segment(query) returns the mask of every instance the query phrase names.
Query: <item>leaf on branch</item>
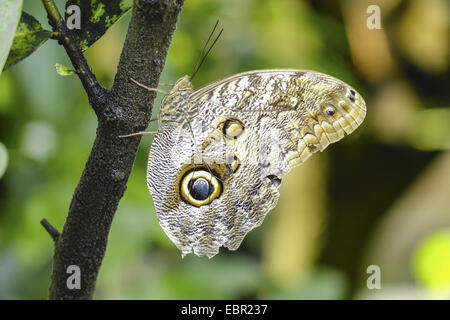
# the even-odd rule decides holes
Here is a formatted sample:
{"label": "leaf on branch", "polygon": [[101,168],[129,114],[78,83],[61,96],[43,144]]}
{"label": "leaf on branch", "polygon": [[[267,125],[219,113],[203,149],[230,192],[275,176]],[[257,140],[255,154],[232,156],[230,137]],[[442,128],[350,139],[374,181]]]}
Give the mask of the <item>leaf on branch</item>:
{"label": "leaf on branch", "polygon": [[32,53],[44,43],[52,36],[52,32],[43,29],[38,20],[37,19],[23,11],[15,33],[13,41],[4,69],[6,69],[24,59]]}
{"label": "leaf on branch", "polygon": [[[106,31],[126,13],[131,9],[132,4],[132,0],[68,0],[66,3],[65,21],[72,20],[73,16],[79,13],[73,9],[75,4],[78,7],[81,14],[80,21],[80,29],[74,28],[71,31],[77,43],[83,52],[85,50],[104,35]],[[70,10],[66,10],[71,6]]]}
{"label": "leaf on branch", "polygon": [[59,75],[63,76],[67,76],[77,73],[74,70],[70,69],[63,65],[58,63],[55,64],[56,71]]}
{"label": "leaf on branch", "polygon": [[13,42],[14,33],[18,24],[22,7],[22,0],[2,0],[0,3],[0,74],[4,65],[9,53],[11,45]]}

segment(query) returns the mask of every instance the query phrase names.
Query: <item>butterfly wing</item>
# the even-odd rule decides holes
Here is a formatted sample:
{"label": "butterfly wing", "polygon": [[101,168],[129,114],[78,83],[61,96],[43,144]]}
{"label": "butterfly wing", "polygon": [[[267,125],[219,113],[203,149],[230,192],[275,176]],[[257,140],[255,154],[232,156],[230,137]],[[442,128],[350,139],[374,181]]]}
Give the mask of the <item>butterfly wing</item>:
{"label": "butterfly wing", "polygon": [[333,77],[312,71],[288,70],[264,70],[239,74],[216,82],[194,92],[179,105],[165,106],[165,110],[186,114],[184,121],[165,123],[155,136],[149,157],[148,186],[153,197],[160,224],[171,239],[184,254],[192,252],[198,255],[214,256],[222,245],[235,251],[249,231],[262,223],[267,213],[275,206],[279,196],[278,189],[284,175],[292,168],[301,164],[311,155],[355,130],[364,119],[366,111],[364,100],[353,88]]}

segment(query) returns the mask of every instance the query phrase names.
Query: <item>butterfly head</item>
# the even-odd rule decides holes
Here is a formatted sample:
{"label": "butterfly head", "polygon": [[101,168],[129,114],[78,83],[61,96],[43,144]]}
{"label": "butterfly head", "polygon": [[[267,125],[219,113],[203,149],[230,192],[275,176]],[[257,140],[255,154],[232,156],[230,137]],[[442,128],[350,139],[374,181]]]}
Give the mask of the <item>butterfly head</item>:
{"label": "butterfly head", "polygon": [[171,91],[176,91],[180,92],[181,91],[185,91],[192,92],[193,88],[188,75],[185,75],[176,81]]}
{"label": "butterfly head", "polygon": [[193,88],[188,76],[185,76],[176,81],[169,93],[163,98],[161,106],[159,117],[163,123],[165,120],[178,122],[182,120],[181,118],[185,117],[182,111],[186,111],[186,105],[188,101],[188,97],[193,93]]}

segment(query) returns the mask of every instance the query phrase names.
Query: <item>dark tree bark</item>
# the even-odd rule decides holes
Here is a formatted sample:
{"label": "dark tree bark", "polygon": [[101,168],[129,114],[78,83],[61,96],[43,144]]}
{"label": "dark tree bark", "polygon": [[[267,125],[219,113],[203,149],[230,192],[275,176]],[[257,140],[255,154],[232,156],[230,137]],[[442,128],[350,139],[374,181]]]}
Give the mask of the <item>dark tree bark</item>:
{"label": "dark tree bark", "polygon": [[[113,86],[109,91],[100,86],[72,38],[52,1],[42,0],[48,12],[50,21],[55,30],[59,32],[58,40],[64,46],[85,89],[90,103],[98,118],[98,126],[95,141],[70,205],[68,216],[60,235],[56,234],[47,221],[43,221],[44,226],[51,234],[55,242],[54,262],[50,288],[50,299],[92,299],[98,272],[105,253],[110,227],[119,202],[125,191],[140,140],[140,136],[122,138],[118,136],[145,130],[149,122],[155,93],[146,91],[129,80],[132,78],[151,87],[157,86],[171,40],[184,0],[134,0],[132,15]],[[81,273],[81,289],[68,289],[67,280],[70,275],[65,272],[70,265],[79,266]]]}

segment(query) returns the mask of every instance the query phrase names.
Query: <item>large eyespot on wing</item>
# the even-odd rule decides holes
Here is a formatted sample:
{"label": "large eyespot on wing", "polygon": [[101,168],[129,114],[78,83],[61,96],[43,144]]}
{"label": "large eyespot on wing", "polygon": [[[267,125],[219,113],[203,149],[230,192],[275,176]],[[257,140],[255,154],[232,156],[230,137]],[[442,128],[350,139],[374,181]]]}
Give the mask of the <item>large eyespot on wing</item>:
{"label": "large eyespot on wing", "polygon": [[220,180],[211,172],[205,168],[199,168],[201,169],[194,168],[183,176],[180,183],[180,193],[183,200],[192,205],[198,207],[208,204],[222,194],[222,186]]}
{"label": "large eyespot on wing", "polygon": [[259,168],[246,165],[240,167],[238,171],[228,177],[223,183],[223,194],[209,203],[201,206],[194,205],[185,201],[180,202],[179,214],[170,221],[170,225],[165,224],[163,227],[170,238],[182,252],[183,256],[192,252],[199,256],[205,255],[210,258],[217,254],[222,246],[226,247],[230,250],[237,250],[248,232],[262,224],[266,215],[276,204],[279,194],[277,189],[279,181],[272,182],[269,178],[265,178],[258,172]]}

